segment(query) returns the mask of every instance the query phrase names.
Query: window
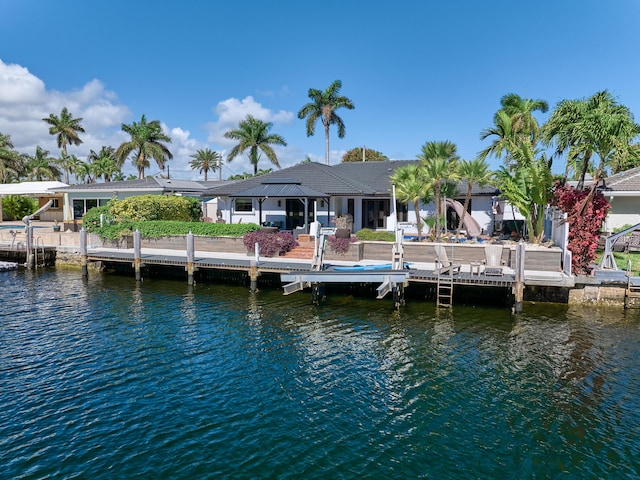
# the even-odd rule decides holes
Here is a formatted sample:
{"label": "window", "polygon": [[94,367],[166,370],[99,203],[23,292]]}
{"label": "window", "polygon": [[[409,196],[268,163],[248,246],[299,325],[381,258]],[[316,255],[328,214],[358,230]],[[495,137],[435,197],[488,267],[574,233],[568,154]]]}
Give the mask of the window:
{"label": "window", "polygon": [[92,199],[73,199],[73,219],[81,219],[87,211],[94,207],[106,205],[109,199]]}
{"label": "window", "polygon": [[253,203],[251,198],[237,198],[235,201],[235,211],[238,212],[252,212],[253,208]]}

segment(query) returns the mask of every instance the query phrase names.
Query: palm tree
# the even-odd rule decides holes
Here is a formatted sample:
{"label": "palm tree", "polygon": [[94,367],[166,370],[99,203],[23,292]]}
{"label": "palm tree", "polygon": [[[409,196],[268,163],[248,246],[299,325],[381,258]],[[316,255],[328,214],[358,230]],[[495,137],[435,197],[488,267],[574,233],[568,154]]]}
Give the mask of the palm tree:
{"label": "palm tree", "polygon": [[326,164],[329,165],[329,126],[335,124],[338,128],[338,137],[342,139],[345,135],[345,127],[343,121],[334,111],[340,108],[354,109],[355,108],[351,100],[344,96],[338,95],[343,83],[339,80],[335,80],[324,92],[312,88],[308,90],[308,95],[312,102],[304,105],[298,113],[298,118],[301,119],[307,118],[306,127],[308,136],[314,135],[316,122],[318,118],[322,118],[322,122],[325,132],[325,156]]}
{"label": "palm tree", "polygon": [[258,172],[259,151],[263,152],[276,167],[280,168],[277,157],[271,145],[277,145],[286,146],[287,144],[283,137],[277,134],[269,133],[273,123],[259,120],[248,114],[245,119],[240,122],[238,128],[229,131],[224,134],[225,138],[236,140],[240,141],[230,152],[228,156],[228,162],[232,161],[235,157],[248,149],[249,151],[248,156],[250,161],[254,168],[254,177]]}
{"label": "palm tree", "polygon": [[473,160],[462,160],[459,165],[459,176],[467,181],[467,188],[463,210],[459,223],[456,235],[458,237],[463,226],[465,217],[469,207],[473,185],[477,184],[482,187],[491,183],[492,177],[492,173],[489,169],[488,163],[483,158],[477,158]]}
{"label": "palm tree", "polygon": [[[58,117],[51,113],[48,118],[43,118],[43,121],[50,125],[49,133],[56,136],[58,148],[61,148],[63,153],[62,157],[67,157],[67,144],[78,145],[83,141],[79,138],[78,133],[84,133],[85,131],[81,124],[82,118],[73,118],[73,116],[65,106]],[[65,183],[69,183],[69,169],[65,169]]]}
{"label": "palm tree", "polygon": [[91,184],[95,183],[95,180],[92,165],[87,162],[81,162],[74,168],[74,174],[77,180],[82,183],[86,183]]}
{"label": "palm tree", "polygon": [[167,147],[161,142],[171,143],[171,138],[164,134],[159,120],[153,120],[148,123],[144,114],[143,114],[140,121],[129,124],[122,124],[121,129],[130,135],[131,139],[121,144],[115,153],[117,161],[118,167],[121,167],[125,160],[132,152],[134,153],[133,162],[138,171],[138,179],[144,179],[144,170],[150,166],[150,157],[155,160],[159,168],[164,170],[165,162],[173,158],[173,156]]}
{"label": "palm tree", "polygon": [[56,162],[60,167],[64,173],[65,177],[65,183],[69,183],[69,174],[75,172],[81,162],[75,154],[69,155],[65,151],[61,151],[61,157]]}
{"label": "palm tree", "polygon": [[204,181],[208,181],[208,170],[214,171],[219,170],[221,179],[222,156],[219,152],[213,151],[208,148],[204,149],[198,149],[195,154],[190,155],[193,159],[190,163],[191,168],[195,170],[199,170],[200,173],[204,173]]}
{"label": "palm tree", "polygon": [[88,155],[88,159],[91,163],[91,168],[96,179],[102,177],[105,182],[109,182],[120,170],[116,160],[115,149],[110,146],[102,146],[100,152],[95,152],[94,150],[90,150],[90,154]]}
{"label": "palm tree", "polygon": [[522,166],[514,171],[502,166],[495,174],[495,179],[502,196],[508,200],[510,204],[517,208],[525,218],[530,240],[534,243],[540,243],[544,234],[544,209],[551,199],[553,179],[550,167],[550,163],[544,154],[540,155],[539,150],[532,147],[530,142],[523,142],[523,146],[516,154],[527,158],[520,158],[518,164]]}
{"label": "palm tree", "polygon": [[12,181],[16,180],[22,175],[24,168],[24,164],[23,159],[19,153],[15,151],[10,135],[6,134],[7,135],[0,133],[0,183],[9,183]]}
{"label": "palm tree", "polygon": [[60,180],[62,173],[60,169],[55,165],[56,159],[49,156],[49,151],[43,149],[39,146],[37,146],[35,156],[27,156],[26,175],[28,180],[42,181],[45,180]]}
{"label": "palm tree", "polygon": [[516,134],[530,137],[535,145],[539,132],[539,126],[537,121],[533,115],[533,111],[547,112],[549,107],[547,102],[541,99],[529,99],[523,98],[516,94],[510,93],[501,98],[502,111],[509,115],[512,121],[514,131]]}
{"label": "palm tree", "polygon": [[607,167],[625,164],[629,156],[637,158],[637,149],[630,143],[640,134],[640,126],[635,123],[633,116],[627,107],[619,104],[609,92],[605,90],[596,93],[589,98],[578,100],[564,100],[558,103],[547,122],[542,129],[542,137],[546,144],[555,143],[558,156],[568,151],[568,165],[581,165],[578,188],[582,188],[593,154],[600,159],[594,175],[593,192]]}
{"label": "palm tree", "polygon": [[398,200],[408,205],[412,203],[416,219],[418,234],[418,242],[422,237],[422,223],[419,206],[420,202],[427,203],[431,201],[433,196],[433,190],[429,188],[429,182],[421,165],[415,164],[410,164],[396,169],[393,173],[390,179],[391,183],[395,186],[396,195]]}
{"label": "palm tree", "polygon": [[456,145],[449,141],[432,141],[424,144],[421,153],[418,157],[425,172],[425,174],[434,190],[435,204],[435,218],[436,240],[439,240],[441,235],[440,220],[442,209],[442,191],[443,183],[450,182],[457,182],[460,177],[458,171],[457,164],[459,159]]}

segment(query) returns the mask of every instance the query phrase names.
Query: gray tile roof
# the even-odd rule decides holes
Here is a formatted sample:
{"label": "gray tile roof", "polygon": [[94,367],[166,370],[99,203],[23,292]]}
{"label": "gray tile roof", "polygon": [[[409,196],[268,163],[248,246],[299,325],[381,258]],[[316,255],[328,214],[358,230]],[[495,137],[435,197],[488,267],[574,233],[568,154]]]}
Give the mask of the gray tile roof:
{"label": "gray tile roof", "polygon": [[604,182],[605,186],[604,190],[611,191],[635,191],[640,192],[640,167],[636,167],[629,170],[612,175],[606,178]]}
{"label": "gray tile roof", "polygon": [[[364,162],[348,162],[330,166],[324,164],[312,162],[301,163],[291,167],[271,172],[267,174],[230,184],[223,185],[206,190],[202,195],[211,196],[223,196],[234,195],[241,191],[250,189],[266,183],[293,181],[297,182],[306,187],[331,196],[376,196],[389,197],[391,193],[390,177],[397,168],[419,162],[415,160],[396,160],[394,161]],[[481,187],[475,186],[473,190],[474,195],[494,195],[495,187]],[[458,188],[461,196],[466,192],[466,184],[461,183]]]}
{"label": "gray tile roof", "polygon": [[133,180],[110,182],[100,182],[56,188],[54,191],[59,192],[94,192],[107,191],[111,192],[116,191],[157,192],[170,193],[170,192],[193,193],[204,191],[207,188],[199,182],[193,181],[174,179],[163,179],[152,177],[148,177],[141,180]]}

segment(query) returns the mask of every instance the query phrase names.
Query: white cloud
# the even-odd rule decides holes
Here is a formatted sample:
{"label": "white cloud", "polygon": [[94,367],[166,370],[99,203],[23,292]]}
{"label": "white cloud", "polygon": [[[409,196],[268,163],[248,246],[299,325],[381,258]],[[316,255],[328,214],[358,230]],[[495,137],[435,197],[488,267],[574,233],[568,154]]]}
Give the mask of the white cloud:
{"label": "white cloud", "polygon": [[235,141],[224,138],[224,133],[238,126],[239,122],[249,115],[266,122],[271,122],[275,124],[289,124],[294,118],[293,112],[282,110],[277,112],[273,112],[254,100],[253,96],[248,96],[243,99],[231,98],[222,101],[217,104],[214,111],[218,116],[217,122],[211,122],[205,126],[209,133],[208,140],[217,144],[227,147],[232,147]]}
{"label": "white cloud", "polygon": [[23,66],[12,64],[6,64],[0,60],[0,132],[10,135],[16,150],[23,153],[33,154],[38,144],[55,156],[59,153],[55,138],[48,133],[50,127],[42,120],[52,113],[58,115],[65,106],[75,118],[82,118],[82,125],[86,132],[80,136],[84,143],[69,151],[84,159],[91,150],[98,150],[104,145],[117,145],[121,143],[119,131],[121,124],[130,114],[129,108],[117,102],[116,94],[105,90],[104,86],[99,80],[92,80],[79,89],[68,92],[47,90],[43,81],[33,75]]}

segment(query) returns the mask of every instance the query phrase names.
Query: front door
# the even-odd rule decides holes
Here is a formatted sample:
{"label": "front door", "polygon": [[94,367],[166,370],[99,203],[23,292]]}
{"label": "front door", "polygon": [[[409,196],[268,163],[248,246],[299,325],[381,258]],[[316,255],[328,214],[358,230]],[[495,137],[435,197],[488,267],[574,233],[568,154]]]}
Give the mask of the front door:
{"label": "front door", "polygon": [[314,204],[315,200],[311,199],[308,200],[308,217],[305,223],[305,206],[304,201],[297,199],[286,199],[286,230],[293,230],[295,227],[302,226],[313,221]]}
{"label": "front door", "polygon": [[363,200],[362,203],[363,207],[362,228],[375,229],[386,229],[386,220],[390,213],[390,200],[386,200]]}

